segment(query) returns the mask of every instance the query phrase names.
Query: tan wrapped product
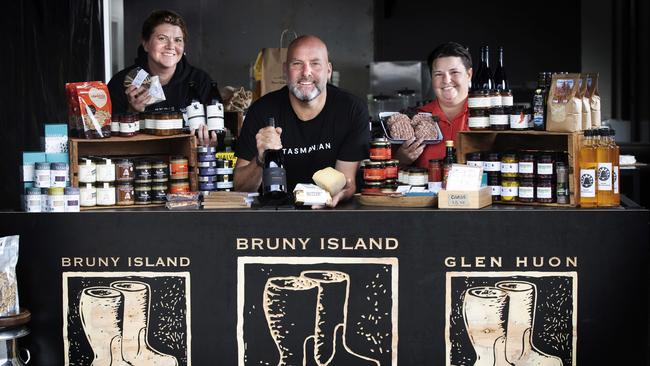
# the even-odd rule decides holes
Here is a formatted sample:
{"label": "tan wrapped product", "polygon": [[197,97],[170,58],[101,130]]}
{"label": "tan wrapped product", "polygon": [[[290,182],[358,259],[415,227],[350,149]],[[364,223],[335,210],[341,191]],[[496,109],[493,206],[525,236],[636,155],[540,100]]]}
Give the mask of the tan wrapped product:
{"label": "tan wrapped product", "polygon": [[585,130],[590,129],[592,124],[591,116],[590,101],[588,93],[588,89],[587,74],[583,73],[580,80],[580,99],[582,103],[582,129]]}
{"label": "tan wrapped product", "polygon": [[316,185],[325,190],[329,192],[331,196],[333,196],[340,192],[346,184],[346,179],[344,174],[337,170],[331,167],[327,167],[318,171],[313,174],[312,178]]}
{"label": "tan wrapped product", "polygon": [[579,88],[580,74],[553,74],[547,104],[547,130],[559,132],[572,132],[581,131],[582,127],[582,101],[579,97]]}
{"label": "tan wrapped product", "polygon": [[593,128],[597,128],[601,126],[601,103],[599,94],[598,89],[598,83],[599,73],[587,73],[587,92],[589,100],[590,105],[591,119],[591,124]]}

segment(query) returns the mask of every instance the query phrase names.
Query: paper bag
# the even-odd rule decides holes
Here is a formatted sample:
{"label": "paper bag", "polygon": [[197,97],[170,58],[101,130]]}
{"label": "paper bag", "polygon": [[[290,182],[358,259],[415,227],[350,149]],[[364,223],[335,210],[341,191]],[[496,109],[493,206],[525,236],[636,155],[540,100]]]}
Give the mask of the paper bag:
{"label": "paper bag", "polygon": [[283,68],[283,64],[286,60],[287,48],[283,46],[285,35],[289,32],[293,33],[294,39],[297,37],[294,31],[284,30],[281,35],[279,48],[265,48],[261,50],[256,61],[254,71],[255,77],[260,83],[260,97],[270,92],[280,89],[286,85],[286,81]]}
{"label": "paper bag", "polygon": [[580,74],[553,74],[547,104],[547,130],[559,132],[572,132],[581,131],[582,127],[582,101],[579,96],[580,80]]}

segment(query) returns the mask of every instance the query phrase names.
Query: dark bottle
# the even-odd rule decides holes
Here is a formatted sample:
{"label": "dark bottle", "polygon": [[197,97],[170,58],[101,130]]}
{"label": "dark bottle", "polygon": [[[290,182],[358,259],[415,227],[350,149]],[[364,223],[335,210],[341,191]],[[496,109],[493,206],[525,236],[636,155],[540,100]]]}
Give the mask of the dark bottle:
{"label": "dark bottle", "polygon": [[456,157],[453,140],[445,140],[446,151],[445,156],[443,160],[443,182],[442,184],[444,189],[446,187],[446,183],[449,172],[453,164],[457,162]]}
{"label": "dark bottle", "polygon": [[495,85],[492,73],[489,64],[489,47],[485,45],[482,49],[481,58],[481,72],[479,77],[477,86],[479,90],[491,90],[495,89]]}
{"label": "dark bottle", "polygon": [[483,60],[483,56],[484,46],[480,47],[479,56],[481,61],[479,62],[471,80],[471,90],[474,91],[478,90],[482,90],[482,88],[480,84],[481,76],[482,78],[484,64]]}
{"label": "dark bottle", "polygon": [[[264,161],[262,183],[263,189],[262,193],[265,199],[276,200],[284,199],[287,195],[286,171],[285,171],[283,159],[283,153],[281,149],[277,150],[268,149],[264,153]],[[275,121],[273,117],[268,118],[268,127],[272,127],[275,128]]]}
{"label": "dark bottle", "polygon": [[545,130],[546,120],[546,100],[548,93],[548,85],[547,80],[549,73],[542,72],[538,74],[537,86],[533,95],[532,107],[533,113],[532,117],[534,130]]}
{"label": "dark bottle", "polygon": [[212,83],[211,81],[211,88],[208,101],[209,105],[214,105],[218,103],[222,103],[222,98],[218,87],[217,82],[213,81]]}
{"label": "dark bottle", "polygon": [[495,70],[494,76],[494,80],[496,87],[496,89],[501,90],[505,90],[510,89],[505,70],[503,63],[503,48],[501,45],[498,49],[498,63]]}

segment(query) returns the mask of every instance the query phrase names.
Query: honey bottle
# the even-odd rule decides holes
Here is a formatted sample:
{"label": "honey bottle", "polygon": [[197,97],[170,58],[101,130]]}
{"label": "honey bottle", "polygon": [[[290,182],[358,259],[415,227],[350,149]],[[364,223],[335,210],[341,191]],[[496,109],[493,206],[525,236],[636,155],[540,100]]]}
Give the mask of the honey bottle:
{"label": "honey bottle", "polygon": [[620,150],[618,146],[615,141],[615,130],[610,128],[608,131],[608,141],[611,149],[612,167],[612,186],[613,190],[612,201],[612,206],[616,207],[620,205],[620,168],[619,170],[620,164],[619,160],[620,156]]}
{"label": "honey bottle", "polygon": [[609,138],[609,129],[601,128],[596,130],[596,143],[597,169],[596,173],[597,181],[597,207],[609,207],[613,206],[613,197],[614,193],[613,189],[612,168],[613,170],[612,158],[613,150],[608,140]]}
{"label": "honey bottle", "polygon": [[580,185],[580,197],[579,202],[581,207],[597,207],[596,186],[596,177],[597,163],[596,148],[593,143],[594,130],[585,130],[583,143],[580,149],[579,157],[580,177],[579,183]]}

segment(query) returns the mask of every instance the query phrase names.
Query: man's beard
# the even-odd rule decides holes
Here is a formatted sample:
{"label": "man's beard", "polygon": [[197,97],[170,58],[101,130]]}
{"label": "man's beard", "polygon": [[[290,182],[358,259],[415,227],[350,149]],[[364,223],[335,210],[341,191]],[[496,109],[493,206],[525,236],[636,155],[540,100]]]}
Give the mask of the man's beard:
{"label": "man's beard", "polygon": [[303,93],[299,88],[300,80],[296,83],[290,83],[289,88],[290,92],[299,100],[305,102],[309,102],[313,100],[319,96],[322,92],[322,87],[318,83],[314,83],[314,87],[311,92],[307,94]]}

